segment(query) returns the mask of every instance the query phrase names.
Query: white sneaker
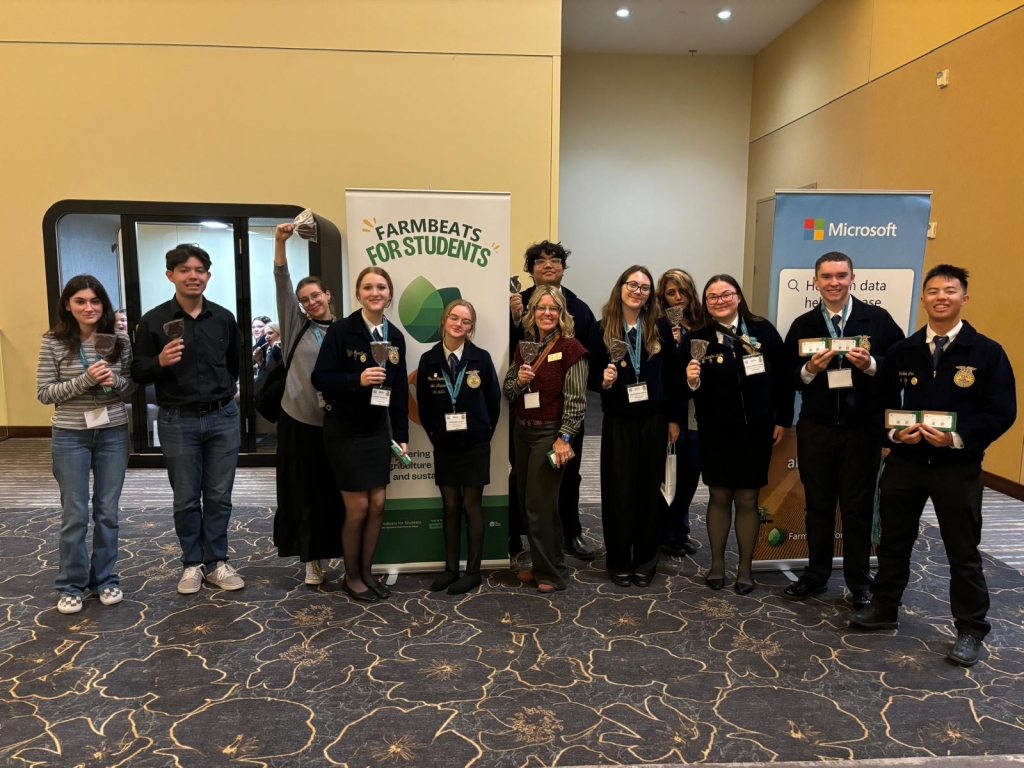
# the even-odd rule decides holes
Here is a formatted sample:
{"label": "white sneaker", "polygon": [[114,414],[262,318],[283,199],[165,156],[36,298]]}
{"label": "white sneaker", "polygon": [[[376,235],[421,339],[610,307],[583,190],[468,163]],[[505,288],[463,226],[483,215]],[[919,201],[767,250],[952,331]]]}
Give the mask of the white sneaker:
{"label": "white sneaker", "polygon": [[306,562],[305,578],[304,581],[306,585],[318,585],[323,583],[325,578],[323,569],[320,560]]}
{"label": "white sneaker", "polygon": [[73,614],[81,611],[83,602],[82,596],[65,593],[60,596],[57,606],[58,611],[62,614]]}
{"label": "white sneaker", "polygon": [[122,601],[124,596],[122,591],[116,586],[110,586],[103,589],[99,596],[100,601],[103,605],[108,606],[116,604]]}
{"label": "white sneaker", "polygon": [[177,590],[179,594],[193,594],[200,591],[203,578],[203,571],[201,565],[184,567],[183,574],[178,583]]}
{"label": "white sneaker", "polygon": [[244,581],[231,566],[221,560],[217,565],[213,572],[206,574],[205,579],[208,582],[225,590],[237,590],[244,587]]}

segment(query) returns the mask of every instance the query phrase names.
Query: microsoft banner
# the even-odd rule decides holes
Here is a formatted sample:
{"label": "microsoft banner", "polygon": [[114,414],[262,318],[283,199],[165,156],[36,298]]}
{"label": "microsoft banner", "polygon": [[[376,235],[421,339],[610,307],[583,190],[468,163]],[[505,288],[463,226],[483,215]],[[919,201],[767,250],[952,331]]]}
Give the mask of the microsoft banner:
{"label": "microsoft banner", "polygon": [[[930,191],[865,191],[777,190],[772,246],[769,315],[781,335],[785,337],[794,318],[818,306],[821,298],[813,286],[814,264],[818,257],[830,251],[840,251],[852,257],[856,281],[851,291],[859,300],[885,308],[908,335],[914,330],[930,210]],[[807,551],[804,518],[804,494],[798,472],[795,429],[790,429],[773,452],[768,485],[761,493],[762,527],[753,558],[760,569],[792,567],[806,563]],[[835,557],[842,557],[842,530],[837,510]],[[798,396],[795,414],[799,414],[800,404]],[[863,479],[874,484],[875,477]]]}
{"label": "microsoft banner", "polygon": [[[416,374],[421,355],[441,340],[439,326],[444,306],[453,299],[464,298],[476,307],[478,320],[473,342],[490,353],[500,379],[504,375],[508,354],[508,323],[507,319],[510,227],[510,197],[509,193],[348,189],[346,193],[348,254],[348,279],[353,281],[365,266],[382,266],[394,283],[394,304],[385,312],[390,322],[400,325],[408,346],[410,434],[409,453],[413,465],[407,469],[393,461],[381,539],[375,563],[381,569],[401,572],[443,570],[444,564],[441,499],[434,481],[432,444],[418,421]],[[484,491],[485,538],[484,567],[508,567],[508,418],[503,414],[491,445],[491,483]],[[346,306],[353,305],[353,296],[345,296]]]}

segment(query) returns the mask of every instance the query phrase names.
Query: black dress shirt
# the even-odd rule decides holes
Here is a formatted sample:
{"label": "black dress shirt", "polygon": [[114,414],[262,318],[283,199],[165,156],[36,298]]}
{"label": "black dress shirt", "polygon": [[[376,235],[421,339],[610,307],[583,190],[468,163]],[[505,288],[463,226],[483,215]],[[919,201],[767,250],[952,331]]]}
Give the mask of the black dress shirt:
{"label": "black dress shirt", "polygon": [[[154,384],[157,403],[161,408],[172,408],[221,401],[235,396],[240,366],[240,333],[234,316],[226,309],[204,298],[201,312],[194,318],[180,307],[175,297],[149,311],[140,320],[135,337],[132,379],[139,384]],[[173,366],[161,367],[158,355],[171,340],[163,330],[164,323],[179,319],[184,321],[184,346],[181,360]]]}

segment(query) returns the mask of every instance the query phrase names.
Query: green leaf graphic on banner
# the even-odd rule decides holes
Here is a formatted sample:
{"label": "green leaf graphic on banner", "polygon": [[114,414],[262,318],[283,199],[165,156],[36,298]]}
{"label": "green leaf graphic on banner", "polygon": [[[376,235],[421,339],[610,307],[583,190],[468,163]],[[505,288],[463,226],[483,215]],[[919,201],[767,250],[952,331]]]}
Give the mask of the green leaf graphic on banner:
{"label": "green leaf graphic on banner", "polygon": [[421,343],[432,343],[441,340],[439,326],[444,308],[450,301],[461,298],[460,290],[456,287],[437,289],[425,278],[421,276],[414,279],[401,295],[398,307],[399,317],[404,328],[411,336]]}

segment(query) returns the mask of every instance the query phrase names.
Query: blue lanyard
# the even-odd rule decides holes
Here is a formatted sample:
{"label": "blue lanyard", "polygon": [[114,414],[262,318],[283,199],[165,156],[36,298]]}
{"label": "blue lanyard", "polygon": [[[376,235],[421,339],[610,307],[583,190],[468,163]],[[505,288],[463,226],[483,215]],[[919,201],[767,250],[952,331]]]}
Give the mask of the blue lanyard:
{"label": "blue lanyard", "polygon": [[382,341],[387,342],[388,340],[388,333],[389,325],[386,317],[383,317],[382,326]]}
{"label": "blue lanyard", "polygon": [[642,328],[639,317],[636,326],[636,346],[632,345],[629,340],[629,327],[624,319],[623,324],[625,340],[630,359],[638,382],[640,379],[640,351],[642,347]]}
{"label": "blue lanyard", "polygon": [[323,340],[323,335],[321,330],[318,325],[315,321],[311,321],[311,330],[318,344],[318,346],[322,346]]}
{"label": "blue lanyard", "polygon": [[458,375],[455,385],[453,386],[447,371],[442,368],[442,373],[446,386],[448,392],[452,402],[453,412],[455,411],[456,401],[461,389],[466,373],[466,367],[462,367]]}
{"label": "blue lanyard", "polygon": [[[826,326],[831,338],[839,338],[835,330],[831,318],[831,316],[823,301],[818,305],[825,320]],[[846,331],[846,322],[851,302],[848,300],[841,314],[841,322],[844,335]]]}

